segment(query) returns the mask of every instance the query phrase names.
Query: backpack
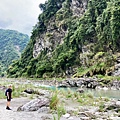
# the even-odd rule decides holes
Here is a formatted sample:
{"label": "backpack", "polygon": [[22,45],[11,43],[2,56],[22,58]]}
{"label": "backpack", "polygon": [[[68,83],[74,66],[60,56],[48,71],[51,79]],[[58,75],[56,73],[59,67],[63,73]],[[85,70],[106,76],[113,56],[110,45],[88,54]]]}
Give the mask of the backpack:
{"label": "backpack", "polygon": [[5,96],[7,96],[7,94],[8,88],[5,92]]}

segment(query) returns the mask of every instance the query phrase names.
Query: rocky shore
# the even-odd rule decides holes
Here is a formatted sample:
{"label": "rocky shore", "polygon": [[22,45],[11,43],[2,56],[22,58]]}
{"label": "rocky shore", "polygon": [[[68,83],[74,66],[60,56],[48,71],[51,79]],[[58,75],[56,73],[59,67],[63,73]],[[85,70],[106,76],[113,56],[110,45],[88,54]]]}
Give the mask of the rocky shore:
{"label": "rocky shore", "polygon": [[[5,107],[6,100],[4,99],[0,100],[0,120],[7,120],[9,117],[9,120],[54,120],[54,117],[58,120],[58,116],[57,111],[51,112],[50,108],[49,107],[49,99],[45,98],[47,97],[42,96],[42,97],[37,98],[30,100],[32,99],[21,97],[23,98],[14,98],[11,103],[11,107],[13,109],[10,111],[6,110]],[[61,116],[60,119],[61,120],[120,120],[120,101],[118,100],[114,100],[106,101],[105,103],[105,98],[101,98],[104,103],[100,105],[102,106],[81,105],[76,102],[74,101],[76,100],[71,100],[71,101],[67,99],[66,100],[64,99],[65,104],[64,108],[66,109],[66,113]]]}
{"label": "rocky shore", "polygon": [[[103,97],[102,96],[97,98],[89,94],[84,94],[84,90],[83,88],[99,89],[107,87],[108,90],[111,89],[119,90],[119,81],[115,81],[111,82],[108,84],[101,85],[99,81],[93,79],[87,78],[88,79],[78,78],[80,79],[73,80],[67,79],[63,81],[59,82],[55,81],[35,81],[31,83],[34,85],[34,88],[27,88],[20,94],[23,96],[27,96],[25,97],[14,98],[11,102],[12,111],[9,111],[5,109],[6,104],[6,100],[1,98],[0,103],[0,120],[7,120],[9,117],[9,120],[120,120],[120,100],[118,99],[111,99]],[[53,91],[46,89],[38,88],[40,85],[43,86],[51,86],[55,85],[58,87],[78,87],[78,89],[83,90],[83,91],[77,91],[73,92],[68,90],[67,92],[62,91],[57,91],[57,95],[59,102],[58,101],[59,110],[57,109],[51,109],[51,102],[54,96],[54,91]],[[32,82],[28,80],[22,81],[18,80],[20,81],[16,81],[16,84],[16,85],[21,84],[28,84]],[[6,88],[4,86],[0,86],[1,90]],[[33,95],[33,99],[30,99],[29,95]],[[15,82],[14,80],[11,80],[11,82]],[[62,114],[58,113],[62,111]],[[96,87],[92,86],[96,85]],[[37,88],[37,92],[36,89],[36,87]]]}

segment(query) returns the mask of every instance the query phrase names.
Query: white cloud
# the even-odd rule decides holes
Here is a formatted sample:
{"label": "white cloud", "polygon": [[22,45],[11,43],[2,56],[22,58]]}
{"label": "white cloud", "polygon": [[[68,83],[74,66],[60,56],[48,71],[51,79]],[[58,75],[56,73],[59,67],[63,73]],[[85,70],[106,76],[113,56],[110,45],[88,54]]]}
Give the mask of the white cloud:
{"label": "white cloud", "polygon": [[17,30],[17,31],[27,34],[31,35],[29,34],[31,33],[33,26],[37,23],[37,19],[40,13],[41,13],[40,11],[39,4],[42,3],[43,3],[47,0],[1,0],[0,5],[0,28],[7,29]]}

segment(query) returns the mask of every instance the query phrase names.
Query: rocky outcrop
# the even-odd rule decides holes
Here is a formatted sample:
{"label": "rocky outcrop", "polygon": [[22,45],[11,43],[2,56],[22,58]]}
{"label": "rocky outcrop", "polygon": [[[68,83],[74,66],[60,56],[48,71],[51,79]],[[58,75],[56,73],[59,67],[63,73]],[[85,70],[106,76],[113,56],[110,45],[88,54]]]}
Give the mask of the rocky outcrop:
{"label": "rocky outcrop", "polygon": [[98,83],[97,79],[83,78],[78,78],[80,79],[75,79],[77,80],[73,79],[75,80],[71,79],[64,81],[60,84],[59,85],[58,87],[74,87],[87,88],[95,89],[99,84],[99,81]]}
{"label": "rocky outcrop", "polygon": [[[58,12],[62,12],[64,13],[63,9],[65,8],[64,4],[65,4],[66,1],[65,1],[62,6],[62,8],[55,14],[57,15],[55,15],[45,24],[46,28],[46,31],[38,36],[37,38],[36,36],[36,41],[34,45],[33,54],[34,59],[36,57],[44,50],[48,51],[47,52],[47,54],[50,58],[52,52],[57,46],[58,45],[62,44],[64,42],[63,40],[68,30],[68,28],[65,24],[65,19],[63,20],[58,20],[56,16],[60,13]],[[70,4],[70,11],[72,11],[72,15],[71,17],[75,18],[75,19],[82,16],[86,10],[87,6],[87,4],[88,0],[72,0]]]}
{"label": "rocky outcrop", "polygon": [[40,34],[40,36],[36,38],[36,43],[34,45],[33,56],[36,57],[40,54],[41,51],[46,50],[47,50],[47,53],[50,57],[52,50],[53,52],[53,48],[54,50],[58,44],[62,44],[64,36],[65,36],[65,32],[62,30],[60,29],[62,28],[58,28],[54,27],[56,26],[55,22],[55,18],[53,16],[48,23],[46,32],[42,34]]}
{"label": "rocky outcrop", "polygon": [[[66,88],[67,87],[74,87],[83,88],[98,89],[105,89],[108,88],[106,89],[120,90],[120,81],[116,80],[111,81],[111,83],[108,79],[108,81],[106,80],[94,78],[95,79],[91,78],[78,78],[74,79],[69,79],[65,80],[61,83],[58,83],[58,88],[62,87]],[[105,83],[106,82],[108,83]]]}

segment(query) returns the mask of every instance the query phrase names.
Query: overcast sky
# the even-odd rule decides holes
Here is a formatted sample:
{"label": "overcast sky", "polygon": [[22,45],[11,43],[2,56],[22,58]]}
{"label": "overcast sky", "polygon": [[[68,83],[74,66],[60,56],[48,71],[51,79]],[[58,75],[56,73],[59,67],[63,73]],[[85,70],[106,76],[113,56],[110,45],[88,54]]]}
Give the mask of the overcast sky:
{"label": "overcast sky", "polygon": [[23,33],[30,35],[31,32],[33,27],[37,22],[38,20],[38,16],[41,12],[39,6],[40,3],[46,3],[44,2],[48,0],[0,0],[0,28],[5,29],[9,29],[16,30]]}

